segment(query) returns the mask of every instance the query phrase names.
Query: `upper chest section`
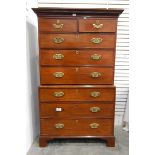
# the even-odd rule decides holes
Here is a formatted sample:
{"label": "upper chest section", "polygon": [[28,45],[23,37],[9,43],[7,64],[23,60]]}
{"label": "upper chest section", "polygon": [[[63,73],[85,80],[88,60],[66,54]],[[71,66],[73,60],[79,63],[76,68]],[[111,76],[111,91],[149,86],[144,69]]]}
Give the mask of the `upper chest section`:
{"label": "upper chest section", "polygon": [[34,8],[33,11],[37,14],[38,18],[39,29],[40,33],[49,33],[47,32],[54,33],[68,33],[87,32],[116,32],[117,19],[119,15],[120,14],[121,14],[123,10],[115,9],[74,9],[64,8],[66,9],[60,8]]}
{"label": "upper chest section", "polygon": [[60,33],[77,32],[116,32],[117,20],[116,18],[112,18],[96,17],[84,17],[86,16],[80,17],[70,17],[70,18],[58,16],[59,17],[39,17],[38,24],[39,22],[39,29],[40,33],[49,32]]}

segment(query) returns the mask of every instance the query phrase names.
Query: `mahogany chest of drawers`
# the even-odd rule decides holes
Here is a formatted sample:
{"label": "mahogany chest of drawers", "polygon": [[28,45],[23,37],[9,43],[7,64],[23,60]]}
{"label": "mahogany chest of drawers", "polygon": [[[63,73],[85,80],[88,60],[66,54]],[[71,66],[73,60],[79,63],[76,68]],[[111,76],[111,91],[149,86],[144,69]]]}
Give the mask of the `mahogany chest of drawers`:
{"label": "mahogany chest of drawers", "polygon": [[115,9],[78,9],[46,8],[34,8],[33,10],[38,16],[39,41],[40,75],[39,100],[40,102],[40,146],[42,147],[46,146],[49,140],[57,138],[100,138],[104,140],[108,146],[115,146],[114,127],[115,97],[114,75],[117,23],[118,16],[122,13],[123,10]]}

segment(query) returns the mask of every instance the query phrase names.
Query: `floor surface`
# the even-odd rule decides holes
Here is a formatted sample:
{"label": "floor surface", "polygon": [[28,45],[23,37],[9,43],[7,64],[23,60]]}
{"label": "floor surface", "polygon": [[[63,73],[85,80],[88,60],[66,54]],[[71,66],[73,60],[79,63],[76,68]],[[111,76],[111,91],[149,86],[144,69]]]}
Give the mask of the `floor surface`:
{"label": "floor surface", "polygon": [[43,148],[39,148],[38,144],[38,140],[36,140],[32,146],[27,154],[28,155],[128,155],[129,149],[129,136],[128,132],[124,131],[123,131],[121,127],[116,127],[115,131],[116,141],[116,146],[114,147],[106,147],[105,143],[101,140],[97,139],[57,139],[50,142],[47,147]]}

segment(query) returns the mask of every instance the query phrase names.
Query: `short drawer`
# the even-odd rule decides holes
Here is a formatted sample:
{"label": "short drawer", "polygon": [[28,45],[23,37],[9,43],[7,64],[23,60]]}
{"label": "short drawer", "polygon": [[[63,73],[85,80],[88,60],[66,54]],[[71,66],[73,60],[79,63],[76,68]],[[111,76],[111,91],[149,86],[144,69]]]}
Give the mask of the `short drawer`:
{"label": "short drawer", "polygon": [[115,35],[113,34],[40,34],[40,48],[46,48],[63,49],[81,48],[115,48]]}
{"label": "short drawer", "polygon": [[98,66],[96,65],[103,66],[114,66],[114,54],[115,54],[113,50],[41,50],[40,53],[40,64],[43,66],[66,66],[80,66],[85,65],[89,66],[93,65]]}
{"label": "short drawer", "polygon": [[61,86],[56,86],[56,88],[52,88],[52,86],[46,87],[40,87],[40,102],[60,101],[115,101],[115,87],[99,87],[91,86],[95,88],[87,88],[90,86],[88,85],[83,88],[73,88],[71,87],[61,88]]}
{"label": "short drawer", "polygon": [[109,118],[113,118],[114,114],[114,106],[115,106],[114,102],[104,102],[98,103],[84,102],[76,103],[78,102],[64,103],[60,102],[56,103],[57,102],[53,103],[52,102],[50,103],[40,103],[40,117],[43,118],[63,118],[67,117],[71,118],[76,117],[100,117]]}
{"label": "short drawer", "polygon": [[82,119],[41,119],[40,122],[41,128],[41,132],[40,130],[42,137],[43,135],[60,136],[109,136],[113,135],[113,119],[94,119],[96,118],[90,119],[84,119],[80,118]]}
{"label": "short drawer", "polygon": [[41,84],[113,84],[114,79],[113,72],[114,74],[114,69],[111,67],[41,67],[40,70],[40,78]]}
{"label": "short drawer", "polygon": [[58,33],[65,32],[77,32],[77,20],[71,19],[64,19],[52,18],[54,19],[50,18],[46,18],[40,17],[39,20],[39,29],[40,33],[45,32],[60,32]]}
{"label": "short drawer", "polygon": [[79,19],[79,32],[116,32],[117,28],[117,23],[116,19],[110,19],[96,18],[98,19],[92,18],[88,18],[86,19]]}

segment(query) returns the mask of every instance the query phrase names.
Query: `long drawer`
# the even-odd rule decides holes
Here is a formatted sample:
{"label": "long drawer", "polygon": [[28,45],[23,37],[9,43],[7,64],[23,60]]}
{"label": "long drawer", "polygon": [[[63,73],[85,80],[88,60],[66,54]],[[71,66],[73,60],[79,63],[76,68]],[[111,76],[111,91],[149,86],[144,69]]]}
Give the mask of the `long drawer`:
{"label": "long drawer", "polygon": [[67,49],[76,48],[115,48],[115,35],[113,34],[40,34],[40,48],[50,48],[59,49],[63,48]]}
{"label": "long drawer", "polygon": [[59,118],[72,117],[70,118],[77,117],[100,117],[109,118],[113,118],[114,114],[114,106],[115,106],[114,102],[102,102],[100,103],[96,102],[90,103],[92,102],[82,102],[78,103],[76,102],[64,103],[60,102],[56,103],[57,102],[52,103],[53,102],[49,103],[40,103],[40,117],[43,118]]}
{"label": "long drawer", "polygon": [[97,119],[93,118],[95,119],[41,119],[40,121],[41,131],[41,135],[58,136],[112,136],[113,134],[113,119]]}
{"label": "long drawer", "polygon": [[102,67],[41,67],[40,70],[40,80],[41,84],[113,84],[113,77],[114,69],[110,67],[106,68]]}
{"label": "long drawer", "polygon": [[40,53],[40,64],[43,66],[74,66],[87,65],[91,65],[98,66],[96,65],[103,66],[114,66],[114,51],[112,50],[41,50]]}
{"label": "long drawer", "polygon": [[78,85],[77,88],[72,88],[72,85],[71,87],[61,88],[61,86],[56,86],[56,88],[52,88],[52,86],[46,87],[40,87],[39,94],[40,92],[40,102],[60,101],[115,101],[115,87],[97,87],[87,88],[88,86],[88,85],[82,88],[78,88]]}

